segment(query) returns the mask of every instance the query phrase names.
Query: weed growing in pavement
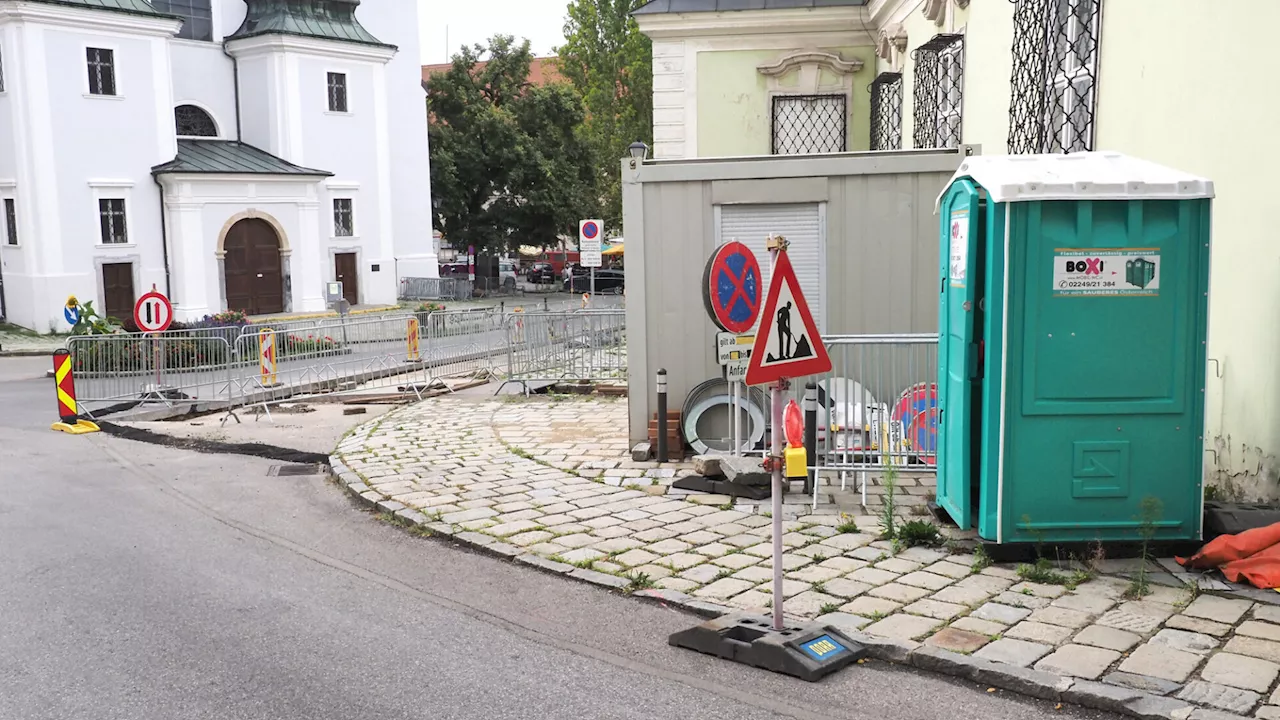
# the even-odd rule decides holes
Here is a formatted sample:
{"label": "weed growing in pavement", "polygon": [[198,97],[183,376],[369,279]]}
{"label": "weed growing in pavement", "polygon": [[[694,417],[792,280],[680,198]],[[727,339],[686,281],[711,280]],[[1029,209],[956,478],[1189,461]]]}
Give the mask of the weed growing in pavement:
{"label": "weed growing in pavement", "polygon": [[826,593],[825,583],[821,581],[811,584],[811,590],[815,592],[822,593]]}
{"label": "weed growing in pavement", "polygon": [[414,524],[408,529],[411,534],[417,537],[425,538],[432,537],[434,533],[426,525]]}
{"label": "weed growing in pavement", "polygon": [[595,562],[595,559],[586,559],[571,563],[576,567],[583,569],[592,570]]}
{"label": "weed growing in pavement", "polygon": [[938,528],[932,522],[917,520],[911,520],[902,524],[898,530],[895,539],[908,547],[921,545],[926,546],[935,546],[941,543],[941,538]]}
{"label": "weed growing in pavement", "polygon": [[841,606],[840,603],[825,603],[820,608],[819,615],[825,615],[831,613],[837,612]]}
{"label": "weed growing in pavement", "polygon": [[1141,539],[1140,559],[1141,561],[1138,573],[1131,579],[1131,583],[1125,593],[1125,597],[1129,599],[1139,599],[1151,593],[1148,566],[1151,562],[1150,551],[1150,543],[1157,531],[1156,523],[1163,513],[1163,503],[1157,498],[1149,496],[1141,500],[1138,533]]}
{"label": "weed growing in pavement", "polygon": [[867,617],[873,621],[878,621],[886,617],[885,613],[877,610],[873,612],[869,615]]}
{"label": "weed growing in pavement", "polygon": [[910,507],[909,513],[914,516],[926,516],[930,514],[928,507],[923,505],[915,505]]}
{"label": "weed growing in pavement", "polygon": [[820,552],[810,556],[811,560],[815,563],[820,563],[826,560],[827,556]]}
{"label": "weed growing in pavement", "polygon": [[838,533],[858,533],[859,529],[853,517],[846,513],[840,513],[840,523],[835,528]]}
{"label": "weed growing in pavement", "polygon": [[736,571],[729,568],[725,568],[718,572],[714,579],[716,581],[727,578],[731,577]]}
{"label": "weed growing in pavement", "polygon": [[716,506],[718,510],[725,511],[733,509],[733,505],[732,501],[730,501]]}
{"label": "weed growing in pavement", "polygon": [[977,573],[986,568],[991,566],[993,562],[984,545],[979,544],[975,546],[972,554],[974,558],[971,564],[971,568],[972,572]]}
{"label": "weed growing in pavement", "polygon": [[880,515],[881,523],[884,529],[881,539],[891,540],[897,538],[896,511],[897,470],[890,461],[882,479],[882,485],[884,489],[883,506]]}
{"label": "weed growing in pavement", "polygon": [[549,561],[565,564],[570,565],[574,564],[559,554],[554,554],[547,557]]}
{"label": "weed growing in pavement", "polygon": [[630,572],[623,575],[624,578],[628,580],[627,591],[632,592],[640,590],[652,588],[655,586],[655,580],[647,574],[642,572]]}
{"label": "weed growing in pavement", "polygon": [[638,491],[642,488],[640,485],[633,483],[629,483],[623,487],[627,490]]}
{"label": "weed growing in pavement", "polygon": [[1056,571],[1055,567],[1051,561],[1046,558],[1041,557],[1033,564],[1021,564],[1017,566],[1016,572],[1019,577],[1029,582],[1056,585],[1066,585],[1070,583],[1071,578]]}

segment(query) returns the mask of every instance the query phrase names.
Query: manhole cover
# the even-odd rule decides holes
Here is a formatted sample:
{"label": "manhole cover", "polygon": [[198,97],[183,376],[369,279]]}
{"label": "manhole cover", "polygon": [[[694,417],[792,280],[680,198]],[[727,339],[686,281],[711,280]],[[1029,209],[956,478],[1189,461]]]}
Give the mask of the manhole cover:
{"label": "manhole cover", "polygon": [[318,474],[320,471],[319,465],[309,464],[303,465],[293,464],[288,465],[280,465],[272,466],[268,472],[268,476],[302,476]]}

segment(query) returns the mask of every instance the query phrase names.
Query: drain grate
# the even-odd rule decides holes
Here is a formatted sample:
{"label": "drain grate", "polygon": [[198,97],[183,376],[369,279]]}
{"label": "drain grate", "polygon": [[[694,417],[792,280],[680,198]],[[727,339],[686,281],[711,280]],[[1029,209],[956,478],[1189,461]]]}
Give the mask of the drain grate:
{"label": "drain grate", "polygon": [[303,476],[319,474],[321,470],[319,465],[311,464],[291,464],[287,465],[276,465],[271,467],[268,472],[268,476]]}

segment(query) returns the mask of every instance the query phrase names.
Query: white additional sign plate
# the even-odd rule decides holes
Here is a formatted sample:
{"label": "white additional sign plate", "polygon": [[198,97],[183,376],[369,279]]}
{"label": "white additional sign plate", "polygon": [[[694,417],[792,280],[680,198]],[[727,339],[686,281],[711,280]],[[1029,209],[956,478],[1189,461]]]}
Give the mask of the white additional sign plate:
{"label": "white additional sign plate", "polygon": [[598,219],[580,220],[579,240],[580,262],[583,267],[592,268],[602,266],[602,241],[604,230],[603,221]]}
{"label": "white additional sign plate", "polygon": [[745,361],[738,361],[729,363],[724,365],[724,379],[729,382],[744,382],[747,370],[749,366],[749,362]]}
{"label": "white additional sign plate", "polygon": [[1123,295],[1154,296],[1159,295],[1160,277],[1160,250],[1155,248],[1080,249],[1057,248],[1053,257],[1053,294],[1059,296],[1119,296]]}
{"label": "white additional sign plate", "polygon": [[754,334],[738,334],[726,332],[720,332],[716,334],[717,364],[726,365],[742,362],[744,368],[742,373],[745,373],[746,364],[749,360],[755,338]]}
{"label": "white additional sign plate", "polygon": [[949,273],[951,286],[963,287],[966,279],[969,248],[969,213],[967,208],[952,212],[950,227],[950,254]]}

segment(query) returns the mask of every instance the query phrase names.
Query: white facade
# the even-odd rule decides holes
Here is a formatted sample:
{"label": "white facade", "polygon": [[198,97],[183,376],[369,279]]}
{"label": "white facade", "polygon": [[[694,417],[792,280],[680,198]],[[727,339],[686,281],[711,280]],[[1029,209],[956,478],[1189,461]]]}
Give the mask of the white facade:
{"label": "white facade", "polygon": [[[71,294],[122,317],[121,306],[155,286],[173,298],[177,320],[192,320],[245,303],[241,294],[228,298],[229,276],[244,277],[243,255],[226,251],[238,220],[261,220],[274,231],[279,257],[279,297],[260,299],[259,310],[300,312],[325,310],[324,288],[354,256],[356,303],[395,303],[399,276],[435,277],[437,265],[432,243],[425,101],[419,78],[416,3],[375,0],[361,5],[357,16],[381,43],[350,41],[279,32],[239,33],[247,9],[245,0],[211,0],[212,39],[179,39],[182,19],[27,0],[0,0],[0,267],[6,320],[40,331],[66,329],[62,308]],[[214,129],[195,142],[177,137],[175,107],[197,106],[213,120]],[[331,111],[330,73],[344,78],[345,111]],[[187,148],[199,145],[224,158],[208,164],[184,163]],[[95,60],[110,57],[110,82],[95,78]],[[339,199],[345,225],[337,221]]]}

